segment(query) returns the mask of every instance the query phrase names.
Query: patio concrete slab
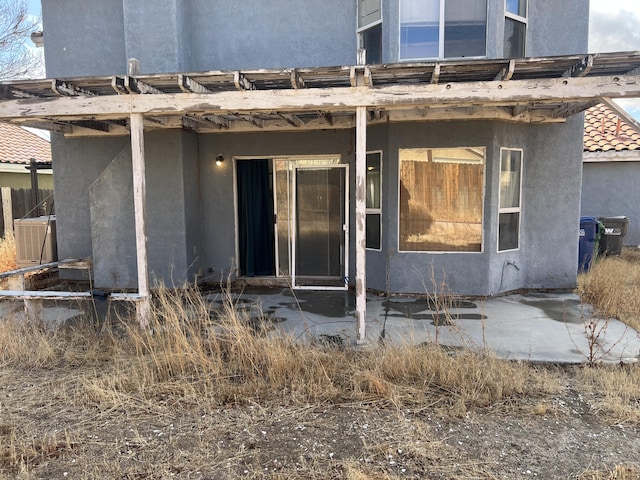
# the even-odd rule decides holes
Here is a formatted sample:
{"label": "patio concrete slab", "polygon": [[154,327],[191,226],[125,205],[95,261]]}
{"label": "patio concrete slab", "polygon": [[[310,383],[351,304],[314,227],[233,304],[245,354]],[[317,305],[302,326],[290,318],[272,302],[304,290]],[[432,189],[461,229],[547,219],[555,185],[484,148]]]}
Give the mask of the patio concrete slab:
{"label": "patio concrete slab", "polygon": [[[422,297],[384,297],[367,294],[367,345],[383,342],[397,344],[418,344],[432,341],[447,346],[486,349],[505,359],[561,363],[583,363],[590,359],[607,362],[637,362],[640,355],[640,334],[617,320],[596,317],[591,306],[582,304],[577,295],[570,293],[528,293],[476,300],[453,300],[446,298],[435,302]],[[355,313],[355,300],[353,292],[335,291],[295,291],[276,289],[250,289],[233,296],[240,307],[253,317],[263,316],[277,328],[299,340],[318,340],[347,345],[355,344],[357,331]],[[222,305],[222,294],[211,294],[208,298],[213,304]]]}

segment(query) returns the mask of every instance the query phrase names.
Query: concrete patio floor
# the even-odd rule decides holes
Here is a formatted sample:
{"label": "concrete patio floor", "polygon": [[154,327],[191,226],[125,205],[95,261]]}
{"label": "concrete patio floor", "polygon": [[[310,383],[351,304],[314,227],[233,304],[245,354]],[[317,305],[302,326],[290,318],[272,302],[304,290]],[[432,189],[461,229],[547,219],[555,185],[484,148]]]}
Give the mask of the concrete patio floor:
{"label": "concrete patio floor", "polygon": [[[476,300],[457,300],[454,304],[437,306],[423,297],[384,297],[367,294],[366,346],[382,341],[397,344],[433,342],[452,347],[485,348],[506,359],[561,363],[585,363],[591,357],[595,360],[607,362],[637,362],[640,357],[640,334],[617,320],[596,318],[590,306],[581,304],[578,296],[572,293],[526,293]],[[335,291],[293,291],[286,289],[253,288],[234,295],[237,307],[253,317],[262,315],[277,328],[298,339],[312,339],[347,345],[356,345],[355,297],[353,292]],[[208,294],[208,299],[214,309],[223,304],[222,294]],[[591,355],[586,330],[591,323],[596,347]]]}
{"label": "concrete patio floor", "polygon": [[[606,320],[595,316],[591,307],[581,303],[577,295],[570,293],[531,293],[472,300],[445,300],[438,305],[423,296],[393,296],[388,298],[369,293],[367,297],[366,338],[362,349],[381,343],[401,345],[434,342],[447,346],[486,349],[505,359],[560,363],[586,363],[590,357],[597,361],[630,363],[640,361],[640,334],[616,319]],[[304,342],[323,342],[339,345],[356,345],[357,325],[355,314],[355,294],[351,291],[319,291],[261,288],[253,287],[231,295],[237,309],[254,318],[264,319],[272,327]],[[43,315],[45,324],[55,326],[85,315],[82,305],[45,304]],[[20,302],[0,302],[0,318],[25,312]],[[210,293],[205,296],[212,311],[220,310],[229,293]],[[99,316],[104,317],[110,309],[108,300],[96,300],[92,308],[102,312]],[[595,346],[591,354],[586,331],[589,325],[593,326]]]}

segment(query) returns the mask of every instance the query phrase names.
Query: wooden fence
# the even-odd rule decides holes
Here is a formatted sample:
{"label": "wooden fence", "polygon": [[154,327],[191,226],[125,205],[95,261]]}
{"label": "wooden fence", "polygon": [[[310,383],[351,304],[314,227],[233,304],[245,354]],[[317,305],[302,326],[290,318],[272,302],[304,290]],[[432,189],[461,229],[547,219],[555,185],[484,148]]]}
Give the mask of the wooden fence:
{"label": "wooden fence", "polygon": [[9,231],[13,231],[13,219],[17,219],[48,215],[55,212],[53,210],[53,190],[39,189],[38,193],[39,205],[35,206],[31,189],[16,189],[8,187],[0,187],[1,195],[1,206],[2,213],[0,216],[0,235],[4,236]]}

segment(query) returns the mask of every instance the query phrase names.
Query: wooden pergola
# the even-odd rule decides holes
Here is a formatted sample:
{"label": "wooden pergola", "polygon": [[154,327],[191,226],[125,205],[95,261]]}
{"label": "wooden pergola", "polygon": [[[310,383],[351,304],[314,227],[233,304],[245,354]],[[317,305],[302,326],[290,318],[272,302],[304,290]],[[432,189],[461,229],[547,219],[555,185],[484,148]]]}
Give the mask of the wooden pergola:
{"label": "wooden pergola", "polygon": [[453,120],[495,120],[524,123],[559,123],[605,99],[640,96],[640,51],[541,58],[414,63],[307,68],[140,75],[130,68],[131,75],[10,81],[0,82],[0,121],[58,132],[68,137],[83,136],[131,135],[138,277],[141,319],[145,318],[149,303],[149,284],[147,258],[144,132],[159,129],[186,129],[202,133],[288,131],[355,128],[356,140],[355,204],[356,232],[356,301],[359,341],[364,341],[366,304],[365,251],[365,194],[367,125],[392,122]]}

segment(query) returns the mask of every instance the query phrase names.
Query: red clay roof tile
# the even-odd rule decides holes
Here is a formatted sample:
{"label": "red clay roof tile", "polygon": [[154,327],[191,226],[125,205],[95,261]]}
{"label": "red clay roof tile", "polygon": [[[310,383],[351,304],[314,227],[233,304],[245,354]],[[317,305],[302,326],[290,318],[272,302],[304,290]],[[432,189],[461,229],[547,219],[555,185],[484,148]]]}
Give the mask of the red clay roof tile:
{"label": "red clay roof tile", "polygon": [[18,126],[0,122],[0,163],[29,164],[31,158],[35,158],[38,162],[51,162],[51,153],[50,142],[29,131]]}
{"label": "red clay roof tile", "polygon": [[599,104],[585,111],[584,145],[583,150],[586,152],[598,152],[632,150],[640,150],[640,131],[634,126],[629,124],[614,111],[603,104]]}

